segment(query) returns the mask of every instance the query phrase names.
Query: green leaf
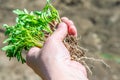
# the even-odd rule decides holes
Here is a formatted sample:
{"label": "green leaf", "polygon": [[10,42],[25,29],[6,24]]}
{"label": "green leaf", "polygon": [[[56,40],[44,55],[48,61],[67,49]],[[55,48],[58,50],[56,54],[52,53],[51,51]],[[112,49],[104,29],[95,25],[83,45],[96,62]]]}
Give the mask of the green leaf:
{"label": "green leaf", "polygon": [[29,14],[29,13],[25,8],[24,10],[25,14]]}
{"label": "green leaf", "polygon": [[3,24],[4,29],[5,28],[6,28],[10,27],[6,24]]}
{"label": "green leaf", "polygon": [[21,34],[22,31],[18,30],[16,30],[14,34],[19,35],[17,34]]}
{"label": "green leaf", "polygon": [[33,13],[40,16],[42,13],[41,11],[34,11]]}
{"label": "green leaf", "polygon": [[14,45],[10,45],[3,47],[2,50],[5,51],[12,49]]}
{"label": "green leaf", "polygon": [[5,42],[2,43],[6,43],[10,41],[11,40],[13,39],[11,38],[9,38],[3,41]]}
{"label": "green leaf", "polygon": [[49,26],[47,24],[47,26],[43,28],[43,30],[49,33],[53,33],[52,32]]}
{"label": "green leaf", "polygon": [[[23,56],[22,55],[23,50],[24,50],[28,51],[30,48],[35,46],[41,48],[47,38],[46,36],[52,34],[53,32],[50,27],[49,24],[50,23],[53,21],[58,22],[58,20],[60,20],[58,12],[53,6],[50,2],[51,2],[51,0],[47,0],[47,2],[44,8],[40,11],[33,11],[35,12],[31,11],[31,12],[26,9],[22,10],[17,9],[12,12],[16,14],[17,14],[16,20],[16,24],[12,26],[10,26],[6,24],[5,24],[2,26],[6,29],[5,34],[8,38],[6,40],[5,39],[3,43],[7,43],[9,44],[1,49],[6,52],[7,58],[8,56],[11,60],[12,57],[16,57],[19,62],[20,60],[23,64],[25,61],[25,60]],[[55,26],[52,27],[55,28]]]}
{"label": "green leaf", "polygon": [[21,52],[20,54],[19,50],[16,56],[18,61],[20,61],[21,57]]}
{"label": "green leaf", "polygon": [[13,13],[17,14],[18,15],[25,14],[24,11],[17,9],[12,11],[14,12]]}

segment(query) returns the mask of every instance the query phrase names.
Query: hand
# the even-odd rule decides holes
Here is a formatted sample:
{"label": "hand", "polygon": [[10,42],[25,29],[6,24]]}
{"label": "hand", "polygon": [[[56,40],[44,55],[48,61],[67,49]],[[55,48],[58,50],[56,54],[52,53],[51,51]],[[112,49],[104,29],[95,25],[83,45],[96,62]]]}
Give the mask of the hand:
{"label": "hand", "polygon": [[65,18],[62,18],[62,20],[63,22],[59,24],[57,29],[47,40],[44,45],[42,49],[36,47],[32,48],[31,48],[26,57],[26,62],[37,74],[43,78],[43,80],[88,80],[87,77],[87,75],[85,67],[81,64],[75,61],[73,61],[71,60],[69,52],[63,43],[63,41],[67,34],[68,34],[72,35],[77,36],[77,31],[72,21],[67,18],[63,17]]}

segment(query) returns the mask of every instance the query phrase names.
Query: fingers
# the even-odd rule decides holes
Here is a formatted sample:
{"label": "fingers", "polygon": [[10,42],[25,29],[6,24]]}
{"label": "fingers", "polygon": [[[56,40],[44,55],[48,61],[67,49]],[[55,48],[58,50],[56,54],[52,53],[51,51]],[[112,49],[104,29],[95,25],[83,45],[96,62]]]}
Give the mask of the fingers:
{"label": "fingers", "polygon": [[65,23],[67,24],[68,28],[68,33],[69,35],[73,35],[77,37],[77,31],[75,26],[73,22],[74,21],[69,20],[67,17],[63,17],[61,20]]}
{"label": "fingers", "polygon": [[68,30],[67,25],[63,22],[61,22],[58,26],[57,30],[51,35],[51,39],[52,38],[56,40],[62,41],[66,36],[68,34]]}
{"label": "fingers", "polygon": [[67,18],[65,17],[64,16],[61,20],[64,22],[61,22],[58,26],[57,30],[51,35],[52,38],[56,40],[63,41],[67,34],[76,36],[77,38],[77,31],[75,27],[73,22]]}

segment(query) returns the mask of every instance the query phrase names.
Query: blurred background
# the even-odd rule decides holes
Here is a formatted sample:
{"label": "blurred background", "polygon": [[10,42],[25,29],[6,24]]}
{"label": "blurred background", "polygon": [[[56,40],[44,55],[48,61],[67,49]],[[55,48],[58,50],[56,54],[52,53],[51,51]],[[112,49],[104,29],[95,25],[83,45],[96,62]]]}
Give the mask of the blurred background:
{"label": "blurred background", "polygon": [[[89,79],[92,80],[120,80],[120,33],[120,0],[53,0],[53,4],[59,11],[61,17],[66,16],[72,20],[73,20],[77,28],[79,37],[81,37],[80,42],[80,46],[84,47],[85,48],[89,51],[85,54],[89,57],[93,57],[99,59],[103,59],[109,66],[110,64],[110,69],[105,67],[102,63],[94,61],[88,61],[86,60],[88,65],[91,69],[92,71],[92,75],[88,74]],[[3,40],[5,39],[4,32],[5,30],[1,26],[5,23],[9,25],[14,25],[15,23],[15,19],[16,15],[15,15],[11,12],[15,9],[23,9],[25,8],[30,11],[33,10],[41,10],[44,6],[46,2],[46,0],[0,0],[0,48],[4,47]],[[22,64],[15,59],[11,59],[13,60],[9,61],[4,52],[0,51],[0,80],[41,80],[26,64]]]}

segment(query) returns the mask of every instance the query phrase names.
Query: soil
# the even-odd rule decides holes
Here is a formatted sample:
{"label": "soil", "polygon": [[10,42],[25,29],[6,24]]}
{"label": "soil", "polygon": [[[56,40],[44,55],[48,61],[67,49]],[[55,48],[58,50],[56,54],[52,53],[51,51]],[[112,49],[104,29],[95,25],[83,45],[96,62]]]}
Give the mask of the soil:
{"label": "soil", "polygon": [[[84,47],[85,48],[89,51],[85,54],[89,57],[99,58],[104,60],[111,68],[109,69],[105,67],[102,63],[91,61],[87,61],[86,59],[87,64],[89,65],[91,69],[93,74],[92,75],[88,74],[89,79],[92,80],[120,80],[120,33],[119,35],[120,27],[120,0],[53,0],[53,5],[58,9],[61,16],[66,16],[72,20],[73,20],[77,28],[78,32],[78,36],[81,38],[79,42],[80,42],[80,46]],[[15,15],[11,11],[17,8],[19,9],[23,9],[25,8],[29,10],[41,10],[45,4],[45,0],[0,0],[0,48],[5,45],[2,43],[5,38],[4,34],[4,30],[1,26],[5,23],[11,25],[15,24]],[[18,63],[16,59],[12,59],[10,62],[8,58],[6,58],[5,52],[0,51],[0,80],[40,80],[40,78],[25,64]]]}

